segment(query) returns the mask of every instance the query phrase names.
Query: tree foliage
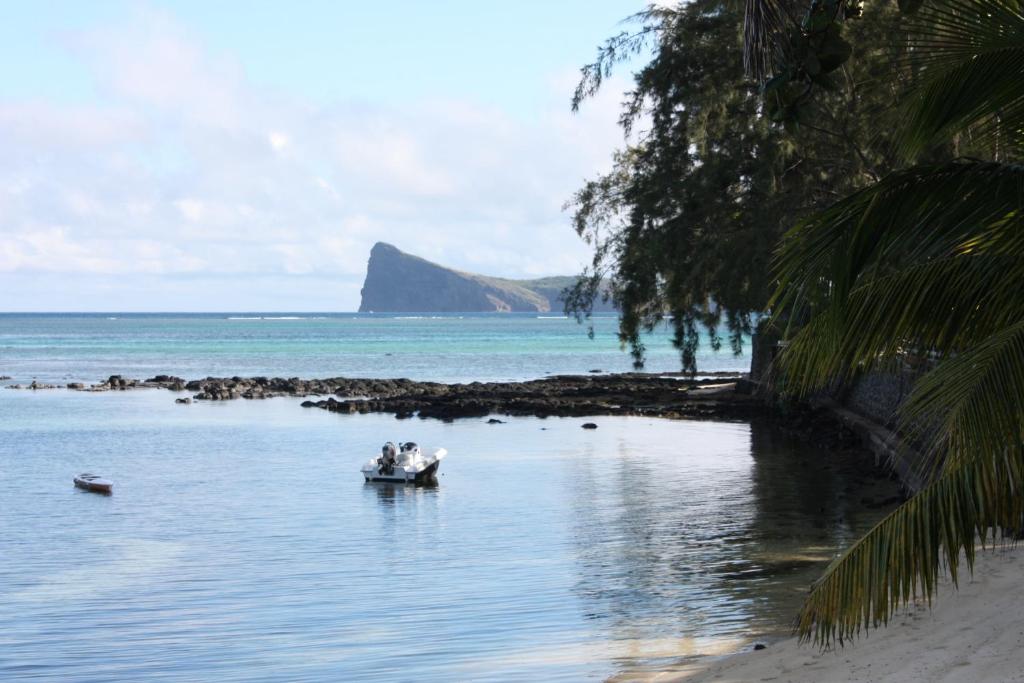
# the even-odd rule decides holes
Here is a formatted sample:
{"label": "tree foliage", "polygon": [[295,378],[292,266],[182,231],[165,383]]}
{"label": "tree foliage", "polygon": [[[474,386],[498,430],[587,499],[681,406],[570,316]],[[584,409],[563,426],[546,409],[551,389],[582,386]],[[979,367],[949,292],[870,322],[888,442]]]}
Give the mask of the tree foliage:
{"label": "tree foliage", "polygon": [[938,362],[916,385],[900,411],[901,433],[923,447],[926,487],[837,559],[815,586],[799,618],[800,635],[826,645],[887,622],[894,608],[920,595],[932,597],[939,570],[946,566],[956,581],[961,553],[972,566],[976,539],[1022,528],[1024,517],[1024,301],[1020,288],[1024,272],[1024,165],[1019,163],[1024,137],[1024,12],[1020,0],[933,0],[917,7],[911,26],[909,63],[921,80],[904,104],[900,143],[907,154],[951,144],[982,157],[916,165],[891,174],[801,222],[784,237],[777,261],[779,284],[774,301],[776,319],[787,324],[789,343],[780,358],[786,389],[801,393],[849,381],[860,372],[926,352]]}
{"label": "tree foliage", "polygon": [[822,62],[830,83],[817,96],[800,102],[800,126],[777,113],[760,84],[746,74],[740,59],[744,37],[744,16],[735,3],[718,0],[692,0],[672,9],[652,8],[632,18],[635,29],[613,37],[599,50],[597,60],[584,68],[572,105],[578,107],[604,84],[616,65],[649,49],[652,59],[635,73],[633,88],[626,93],[620,121],[629,143],[615,155],[612,170],[585,183],[569,202],[576,231],[593,247],[593,260],[567,299],[567,311],[585,319],[606,281],[608,294],[621,309],[620,340],[631,349],[638,368],[645,357],[641,333],[665,322],[672,327],[684,370],[694,372],[701,327],[706,328],[716,349],[726,340],[737,354],[757,314],[765,311],[772,290],[771,255],[781,234],[798,219],[882,177],[897,165],[900,157],[891,133],[897,112],[894,95],[905,84],[886,80],[884,87],[874,87],[887,74],[902,30],[888,5],[871,7],[853,30],[850,64]]}

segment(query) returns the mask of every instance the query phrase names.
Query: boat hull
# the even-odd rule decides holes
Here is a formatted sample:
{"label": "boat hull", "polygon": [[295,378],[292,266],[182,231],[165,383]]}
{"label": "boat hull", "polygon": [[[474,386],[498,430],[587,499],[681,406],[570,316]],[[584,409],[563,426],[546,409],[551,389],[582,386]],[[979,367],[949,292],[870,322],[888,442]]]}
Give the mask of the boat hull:
{"label": "boat hull", "polygon": [[384,474],[377,471],[363,471],[364,477],[366,482],[410,483],[419,484],[428,483],[436,480],[437,473],[440,464],[440,460],[436,460],[425,468],[417,472],[408,472],[401,468],[395,467],[391,474]]}
{"label": "boat hull", "polygon": [[73,481],[76,487],[87,491],[105,494],[110,494],[112,491],[113,483],[105,480],[95,480],[91,481],[75,477]]}

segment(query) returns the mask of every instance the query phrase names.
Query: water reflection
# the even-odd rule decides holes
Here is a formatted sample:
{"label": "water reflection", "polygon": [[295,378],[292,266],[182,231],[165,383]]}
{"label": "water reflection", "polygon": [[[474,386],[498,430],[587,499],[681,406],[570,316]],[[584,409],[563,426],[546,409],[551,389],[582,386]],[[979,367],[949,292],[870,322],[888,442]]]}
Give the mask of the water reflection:
{"label": "water reflection", "polygon": [[[749,502],[751,461],[749,427],[738,425],[713,436],[695,429],[692,438],[680,443],[650,442],[641,451],[620,441],[608,481],[601,480],[593,467],[581,467],[573,493],[576,550],[581,572],[575,589],[587,607],[589,618],[600,618],[602,629],[611,640],[641,641],[672,636],[717,635],[711,621],[722,620],[744,623],[749,620],[745,602],[716,589],[715,569],[740,559],[744,550],[730,540],[745,533],[755,515]],[[591,451],[582,461],[600,465],[601,456]]]}
{"label": "water reflection", "polygon": [[[373,497],[377,503],[376,507],[380,514],[377,519],[375,541],[384,543],[417,541],[436,542],[436,526],[438,515],[438,497],[441,489],[436,483],[420,485],[385,482],[365,482],[363,489],[364,497]],[[389,558],[400,558],[402,553],[390,551],[386,553]]]}
{"label": "water reflection", "polygon": [[635,440],[620,442],[612,453],[591,447],[571,467],[573,543],[579,573],[574,587],[583,612],[623,668],[665,666],[648,648],[637,657],[613,643],[705,638],[712,642],[741,642],[760,631],[775,630],[793,614],[805,589],[836,550],[873,524],[881,514],[854,504],[875,482],[851,459],[818,453],[784,436],[769,424],[716,425],[713,431],[695,427],[686,442],[652,442],[638,450]]}
{"label": "water reflection", "polygon": [[389,482],[364,482],[364,490],[373,490],[377,495],[378,502],[386,506],[394,506],[397,501],[404,501],[409,497],[421,495],[428,495],[428,492],[436,492],[439,487],[439,483],[435,481],[421,484],[404,484]]}

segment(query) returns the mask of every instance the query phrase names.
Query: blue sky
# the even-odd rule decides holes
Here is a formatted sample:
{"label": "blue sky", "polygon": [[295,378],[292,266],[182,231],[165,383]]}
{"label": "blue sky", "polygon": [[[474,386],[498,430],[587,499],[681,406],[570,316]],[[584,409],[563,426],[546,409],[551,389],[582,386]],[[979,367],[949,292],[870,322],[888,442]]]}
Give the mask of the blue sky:
{"label": "blue sky", "polygon": [[623,0],[496,3],[446,1],[424,2],[6,2],[0,32],[0,146],[0,310],[354,310],[370,245],[379,239],[456,267],[512,277],[574,272],[588,256],[559,207],[584,178],[606,167],[610,153],[622,140],[614,124],[626,78],[616,80],[578,116],[567,111],[578,67],[593,58],[596,46],[644,3]]}

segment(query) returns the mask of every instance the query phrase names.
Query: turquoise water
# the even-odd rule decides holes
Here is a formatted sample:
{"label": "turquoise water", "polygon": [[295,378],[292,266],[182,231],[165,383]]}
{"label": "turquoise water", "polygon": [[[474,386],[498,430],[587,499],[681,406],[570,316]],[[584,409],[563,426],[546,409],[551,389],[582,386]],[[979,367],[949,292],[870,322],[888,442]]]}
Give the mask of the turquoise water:
{"label": "turquoise water", "polygon": [[[44,315],[0,314],[0,375],[11,375],[18,381],[96,381],[115,373],[140,379],[157,374],[174,374],[191,379],[204,376],[395,377],[442,381],[516,380],[559,374],[631,370],[631,357],[620,349],[616,335],[617,319],[608,315],[594,318],[594,339],[587,337],[586,327],[564,317],[527,314],[469,314],[461,316],[273,313],[267,314],[114,314]],[[680,365],[677,351],[671,346],[669,334],[663,329],[647,337],[649,360],[645,369],[654,372],[677,371]],[[700,370],[749,370],[749,356],[734,357],[728,349],[716,354],[706,347],[699,355]]]}
{"label": "turquoise water", "polygon": [[[580,430],[580,419],[513,419],[495,426],[482,420],[402,421],[379,415],[344,416],[300,408],[294,399],[174,405],[170,392],[155,390],[93,394],[60,390],[45,392],[0,391],[0,470],[8,483],[0,502],[0,680],[105,681],[356,681],[580,681],[669,666],[688,656],[731,652],[787,624],[803,592],[831,553],[876,519],[855,504],[874,483],[819,462],[819,454],[791,442],[764,425],[601,417],[597,431]],[[385,441],[412,439],[449,448],[436,489],[364,484],[357,467]],[[114,496],[101,496],[74,489],[70,477],[83,469],[103,473],[117,481]]]}

